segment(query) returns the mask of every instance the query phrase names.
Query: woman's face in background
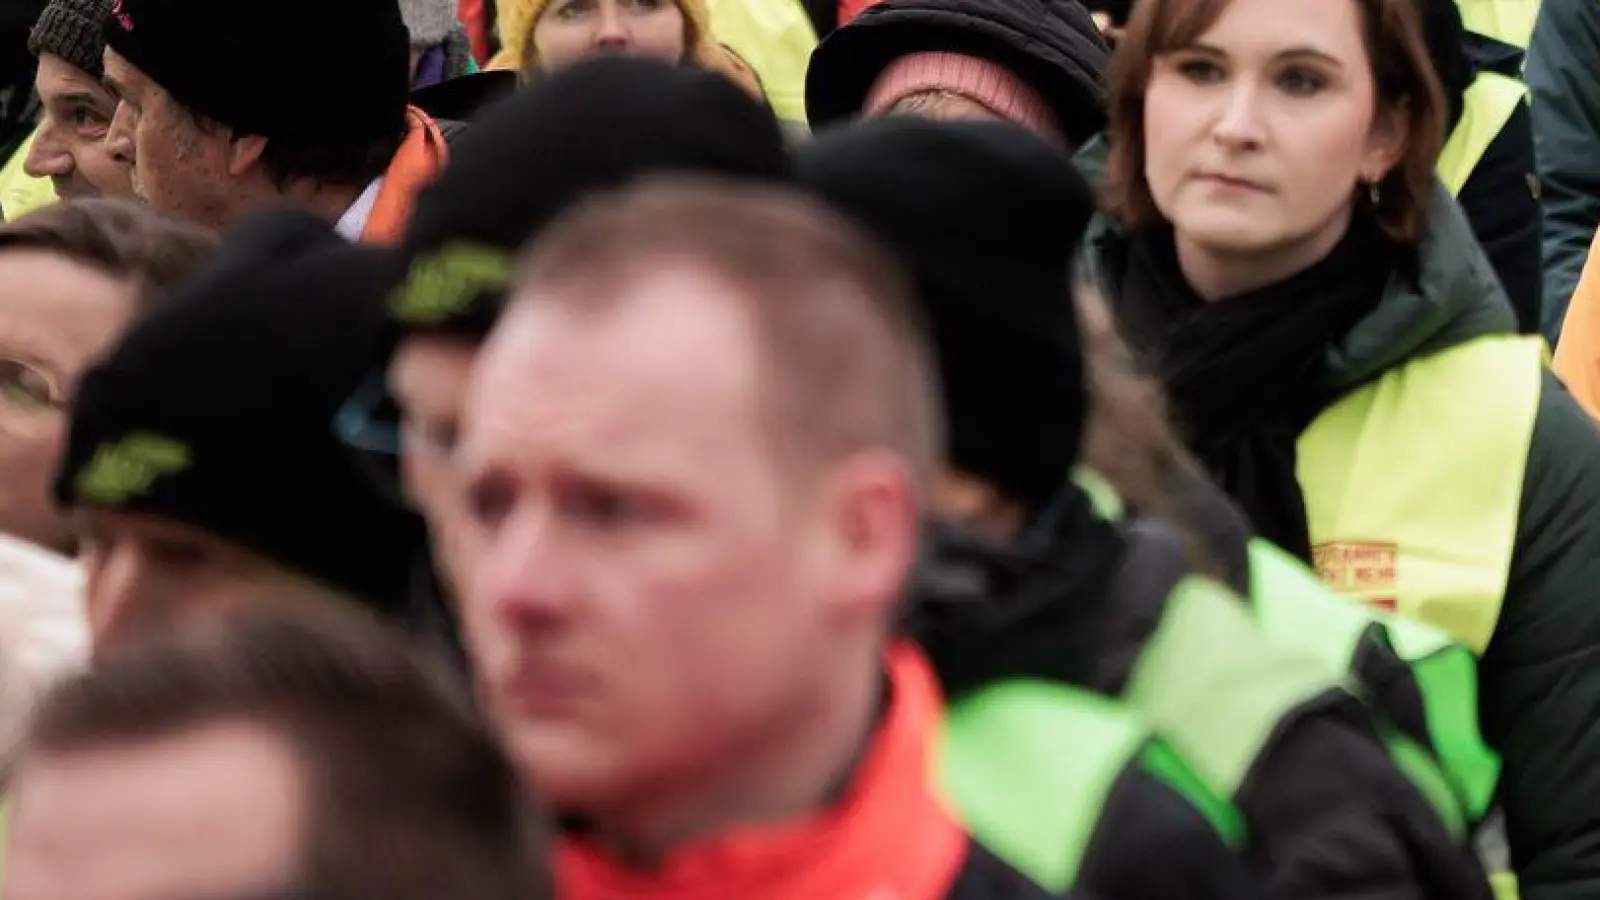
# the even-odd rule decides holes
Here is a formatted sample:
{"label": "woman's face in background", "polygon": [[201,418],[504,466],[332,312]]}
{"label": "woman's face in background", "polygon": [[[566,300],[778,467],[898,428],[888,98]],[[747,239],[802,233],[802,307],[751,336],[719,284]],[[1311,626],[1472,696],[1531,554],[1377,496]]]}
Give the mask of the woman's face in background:
{"label": "woman's face in background", "polygon": [[1324,256],[1344,234],[1357,191],[1387,172],[1398,160],[1403,144],[1399,115],[1378,115],[1373,71],[1363,34],[1361,12],[1354,0],[1234,0],[1192,45],[1155,58],[1144,104],[1145,176],[1158,209],[1175,226],[1180,246],[1258,264],[1287,253],[1288,275]]}
{"label": "woman's face in background", "polygon": [[536,23],[533,34],[533,45],[539,67],[546,71],[553,71],[589,56],[610,52],[652,57],[671,63],[681,62],[687,52],[686,25],[683,13],[673,0],[553,0]]}

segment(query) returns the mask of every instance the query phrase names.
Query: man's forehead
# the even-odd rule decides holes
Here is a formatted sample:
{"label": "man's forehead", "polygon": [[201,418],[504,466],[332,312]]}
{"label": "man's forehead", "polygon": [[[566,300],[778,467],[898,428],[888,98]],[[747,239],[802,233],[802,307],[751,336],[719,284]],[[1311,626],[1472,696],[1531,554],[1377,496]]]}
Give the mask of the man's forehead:
{"label": "man's forehead", "polygon": [[749,420],[756,403],[756,362],[748,323],[737,304],[693,288],[697,285],[681,281],[618,300],[602,308],[577,310],[564,302],[535,298],[513,304],[482,354],[467,402],[467,444],[525,442],[532,432],[543,438],[546,428],[620,440],[648,435],[687,437]]}
{"label": "man's forehead", "polygon": [[[642,386],[694,383],[707,391],[747,384],[755,368],[754,329],[746,308],[733,287],[695,270],[677,267],[612,286],[561,285],[547,290],[537,288],[518,295],[490,343],[484,364],[486,382],[524,372],[543,378],[610,376]],[[581,296],[585,292],[605,291],[603,295]]]}

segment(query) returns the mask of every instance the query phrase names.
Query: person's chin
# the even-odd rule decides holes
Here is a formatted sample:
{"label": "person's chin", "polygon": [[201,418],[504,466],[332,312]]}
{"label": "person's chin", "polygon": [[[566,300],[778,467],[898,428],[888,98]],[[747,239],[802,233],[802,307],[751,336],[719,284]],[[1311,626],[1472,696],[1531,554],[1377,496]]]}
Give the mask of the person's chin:
{"label": "person's chin", "polygon": [[102,193],[85,181],[74,178],[53,180],[54,191],[58,199],[67,201],[98,197]]}
{"label": "person's chin", "polygon": [[1273,244],[1278,236],[1271,217],[1237,208],[1211,206],[1193,210],[1176,222],[1177,230],[1196,244],[1210,248],[1215,252],[1231,253],[1246,253]]}

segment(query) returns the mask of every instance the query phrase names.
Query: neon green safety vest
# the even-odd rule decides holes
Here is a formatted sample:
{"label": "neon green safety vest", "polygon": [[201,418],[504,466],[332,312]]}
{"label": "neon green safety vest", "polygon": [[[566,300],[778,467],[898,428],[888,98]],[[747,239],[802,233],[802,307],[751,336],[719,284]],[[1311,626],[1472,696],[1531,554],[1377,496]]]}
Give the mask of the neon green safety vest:
{"label": "neon green safety vest", "polygon": [[1539,11],[1540,0],[1456,0],[1466,29],[1527,50]]}
{"label": "neon green safety vest", "polygon": [[49,178],[36,178],[28,175],[24,170],[24,164],[38,133],[36,128],[0,168],[0,219],[11,222],[30,212],[56,202],[57,198],[53,183]]}
{"label": "neon green safety vest", "polygon": [[[1373,383],[1351,393],[1318,417],[1298,439],[1298,478],[1303,490],[1314,559],[1319,578],[1339,592],[1442,630],[1481,654],[1495,630],[1510,570],[1526,464],[1541,391],[1546,349],[1539,338],[1508,336],[1484,337],[1395,367]],[[1441,444],[1470,452],[1438,453]]]}
{"label": "neon green safety vest", "polygon": [[1452,196],[1457,196],[1490,145],[1505,126],[1518,106],[1527,102],[1529,92],[1525,84],[1519,80],[1492,72],[1480,72],[1465,92],[1463,115],[1445,143],[1436,163],[1436,172]]}
{"label": "neon green safety vest", "polygon": [[[1476,660],[1470,650],[1437,630],[1352,603],[1328,591],[1305,566],[1269,542],[1255,539],[1250,546],[1251,600],[1264,627],[1271,636],[1320,658],[1337,672],[1353,674],[1358,689],[1369,687],[1361,671],[1366,642],[1375,640],[1386,646],[1411,674],[1423,704],[1418,712],[1426,730],[1424,750],[1438,763],[1417,767],[1410,743],[1395,733],[1385,735],[1393,756],[1452,825],[1470,826],[1483,820],[1491,810],[1500,769],[1500,758],[1486,743],[1479,728]],[[1369,706],[1383,713],[1403,712],[1387,708],[1387,698],[1366,696]]]}
{"label": "neon green safety vest", "polygon": [[1059,893],[1072,886],[1112,789],[1123,773],[1137,767],[1186,797],[1232,847],[1244,847],[1244,825],[1237,809],[1205,787],[1199,776],[1127,705],[1069,685],[1020,678],[991,685],[956,703],[947,713],[939,771],[940,784],[971,831],[984,845],[1048,890]]}
{"label": "neon green safety vest", "polygon": [[[1495,631],[1509,578],[1527,459],[1540,397],[1548,350],[1538,337],[1488,336],[1394,368],[1372,384],[1351,394],[1317,418],[1298,440],[1298,468],[1318,576],[1340,593],[1443,630],[1480,655]],[[1494,872],[1496,896],[1510,900],[1518,894],[1513,873]],[[1438,454],[1441,439],[1472,452]]]}
{"label": "neon green safety vest", "polygon": [[713,32],[719,41],[739,55],[759,75],[764,93],[779,118],[788,122],[805,124],[805,76],[811,53],[818,41],[813,25],[799,0],[710,0],[709,7]]}

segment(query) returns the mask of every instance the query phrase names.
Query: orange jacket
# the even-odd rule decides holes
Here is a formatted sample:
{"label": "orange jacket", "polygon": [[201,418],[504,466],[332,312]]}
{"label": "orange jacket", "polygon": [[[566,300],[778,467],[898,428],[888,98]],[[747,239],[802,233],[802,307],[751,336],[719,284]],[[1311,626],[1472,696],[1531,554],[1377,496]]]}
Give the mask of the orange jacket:
{"label": "orange jacket", "polygon": [[1570,301],[1554,357],[1554,370],[1576,400],[1592,418],[1600,420],[1600,255],[1595,251],[1600,245],[1600,234],[1591,246]]}
{"label": "orange jacket", "polygon": [[435,121],[420,109],[410,106],[407,111],[408,132],[401,146],[384,175],[384,180],[362,235],[362,243],[388,246],[398,243],[409,221],[418,193],[440,173],[448,157],[448,151],[443,137]]}

